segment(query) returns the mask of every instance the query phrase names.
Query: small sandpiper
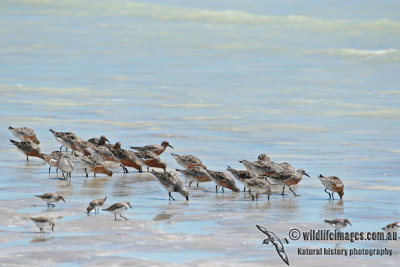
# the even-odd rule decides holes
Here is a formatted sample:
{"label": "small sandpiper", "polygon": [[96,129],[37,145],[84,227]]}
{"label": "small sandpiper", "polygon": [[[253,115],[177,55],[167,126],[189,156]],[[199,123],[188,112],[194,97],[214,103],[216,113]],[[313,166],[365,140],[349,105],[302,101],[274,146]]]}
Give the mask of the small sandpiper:
{"label": "small sandpiper", "polygon": [[195,167],[190,169],[184,170],[177,169],[175,170],[181,173],[190,181],[189,183],[189,187],[191,186],[192,182],[197,182],[197,187],[198,187],[200,182],[207,182],[211,181],[211,180],[208,175],[204,168],[199,166],[197,166]]}
{"label": "small sandpiper", "polygon": [[291,185],[295,185],[299,183],[304,175],[310,177],[303,169],[299,169],[295,172],[292,172],[292,170],[277,171],[274,170],[268,173],[268,175],[265,175],[268,181],[272,184],[276,184],[281,185],[283,186],[283,190],[281,194],[284,195],[284,192],[285,186],[288,186],[290,190],[296,196],[301,196],[297,194],[292,190]]}
{"label": "small sandpiper", "polygon": [[33,129],[26,127],[12,128],[14,127],[9,126],[8,129],[12,132],[14,136],[22,141],[31,141],[35,143],[36,144],[40,144],[40,142],[37,137]]}
{"label": "small sandpiper", "polygon": [[[261,194],[266,194],[269,200],[272,193],[271,192],[271,188],[269,183],[266,179],[257,177],[253,177],[255,178],[247,179],[243,180],[243,184],[244,183],[246,187],[250,189],[249,192],[252,197],[253,202],[255,198],[257,201],[258,199],[258,195]],[[255,191],[256,192],[256,196],[254,196],[251,192],[251,191]]]}
{"label": "small sandpiper", "polygon": [[243,191],[247,190],[246,189],[246,186],[244,180],[250,179],[256,177],[249,172],[250,171],[244,170],[238,170],[234,169],[229,166],[227,166],[227,170],[231,173],[233,177],[244,185],[244,187]]}
{"label": "small sandpiper", "polygon": [[60,150],[60,152],[63,146],[67,149],[66,150],[69,148],[72,150],[77,150],[74,143],[75,139],[77,138],[76,135],[71,132],[57,132],[51,129],[49,131],[53,134],[56,140],[61,144]]}
{"label": "small sandpiper", "polygon": [[171,193],[173,192],[177,192],[179,193],[187,199],[185,200],[189,200],[189,194],[188,190],[184,187],[183,182],[179,179],[178,174],[174,171],[155,172],[153,169],[151,173],[152,173],[163,187],[167,190],[169,195],[169,199],[176,200],[172,197]]}
{"label": "small sandpiper", "polygon": [[26,155],[26,158],[28,162],[29,160],[28,156],[32,157],[36,157],[40,158],[44,160],[44,156],[43,155],[40,151],[40,147],[36,144],[30,141],[24,141],[18,142],[11,139],[10,138],[10,142],[15,145],[18,149],[19,150]]}
{"label": "small sandpiper", "polygon": [[117,220],[117,214],[119,214],[121,218],[127,220],[129,219],[123,216],[122,217],[122,212],[126,211],[128,208],[132,208],[132,207],[129,201],[124,202],[116,203],[105,209],[102,209],[102,210],[110,212],[114,214],[115,216],[115,220]]}
{"label": "small sandpiper", "polygon": [[[57,163],[58,168],[61,170],[62,174],[64,179],[67,179],[69,176],[71,179],[71,174],[74,169],[74,164],[70,157],[65,155],[61,155]],[[66,173],[66,175],[63,174]]]}
{"label": "small sandpiper", "polygon": [[87,171],[88,167],[93,173],[94,171],[94,177],[96,177],[96,173],[102,173],[112,177],[113,173],[111,170],[107,169],[109,168],[105,165],[105,162],[97,156],[94,155],[86,156],[79,154],[77,154],[79,159],[80,159],[84,168],[86,175],[86,177],[88,177],[88,173]]}
{"label": "small sandpiper", "polygon": [[58,161],[62,154],[62,152],[58,151],[54,151],[49,154],[42,154],[44,158],[44,159],[49,165],[49,172],[50,174],[51,167],[56,167],[56,172],[58,172]]}
{"label": "small sandpiper", "polygon": [[102,146],[106,144],[106,142],[110,142],[109,141],[106,136],[103,135],[99,138],[95,138],[97,137],[89,139],[88,142],[89,142],[95,145],[99,145]]}
{"label": "small sandpiper", "polygon": [[164,170],[165,172],[167,166],[165,162],[161,160],[161,158],[156,154],[152,152],[148,151],[144,152],[134,152],[134,154],[143,164],[147,165],[147,170],[149,173],[149,167],[158,168],[160,168]]}
{"label": "small sandpiper", "polygon": [[43,228],[48,224],[51,228],[53,232],[54,230],[55,224],[52,218],[50,218],[46,216],[41,216],[37,217],[30,217],[30,218],[37,226],[40,230],[40,233],[45,233]]}
{"label": "small sandpiper", "polygon": [[128,169],[125,167],[132,167],[136,169],[141,173],[142,171],[142,165],[137,157],[132,151],[128,151],[121,148],[117,149],[113,148],[109,148],[112,153],[113,153],[113,157],[120,163],[122,168],[123,168],[124,173],[128,173]]}
{"label": "small sandpiper", "polygon": [[344,228],[348,225],[351,225],[350,221],[346,218],[342,219],[338,218],[340,219],[326,220],[324,220],[324,222],[334,227],[336,231]]}
{"label": "small sandpiper", "polygon": [[109,161],[118,162],[116,158],[113,155],[112,150],[116,150],[121,149],[120,146],[120,142],[118,142],[114,145],[108,146],[107,144],[102,146],[97,146],[93,148],[92,149],[94,153],[95,154],[99,157],[103,159],[105,161]]}
{"label": "small sandpiper", "polygon": [[206,169],[206,168],[201,161],[201,160],[196,157],[192,155],[182,155],[182,156],[172,153],[170,154],[174,157],[178,164],[186,169],[190,169],[198,166],[203,168]]}
{"label": "small sandpiper", "polygon": [[107,196],[106,196],[102,199],[98,199],[92,200],[89,204],[87,208],[87,216],[93,209],[95,213],[95,214],[99,212],[99,207],[101,207],[105,202],[107,198]]}
{"label": "small sandpiper", "polygon": [[160,155],[164,152],[167,147],[169,147],[173,148],[169,143],[168,141],[164,141],[160,144],[162,145],[149,145],[142,147],[129,147],[132,149],[136,150],[140,152],[144,152],[149,151],[154,153],[159,156]]}
{"label": "small sandpiper", "polygon": [[398,232],[398,231],[400,227],[400,223],[399,222],[395,222],[390,224],[389,224],[382,228],[382,230],[384,230],[386,232]]}
{"label": "small sandpiper", "polygon": [[62,200],[64,203],[65,201],[65,200],[62,195],[61,195],[57,193],[46,193],[42,195],[33,195],[40,198],[47,203],[48,206],[52,206],[55,207],[55,205],[51,203],[55,202],[59,202],[57,201]]}
{"label": "small sandpiper", "polygon": [[[341,179],[335,176],[326,177],[322,175],[321,174],[318,178],[320,179],[321,183],[325,186],[325,190],[324,191],[329,194],[329,199],[334,199],[334,192],[338,193],[338,194],[340,197],[341,200],[344,194],[344,184]],[[327,189],[331,191],[333,192],[331,193],[330,194],[327,190]]]}
{"label": "small sandpiper", "polygon": [[208,170],[206,170],[207,174],[209,175],[210,179],[216,183],[216,192],[218,192],[218,186],[222,187],[222,192],[224,192],[224,188],[227,188],[235,192],[240,192],[239,188],[236,187],[235,180],[227,174],[223,172],[214,171]]}

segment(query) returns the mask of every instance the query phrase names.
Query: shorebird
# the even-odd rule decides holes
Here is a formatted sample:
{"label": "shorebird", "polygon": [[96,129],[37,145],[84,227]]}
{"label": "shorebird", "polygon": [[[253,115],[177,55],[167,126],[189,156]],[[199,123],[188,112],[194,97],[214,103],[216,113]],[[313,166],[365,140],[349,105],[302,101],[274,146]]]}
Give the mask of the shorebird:
{"label": "shorebird", "polygon": [[31,141],[35,143],[36,144],[40,144],[40,142],[37,137],[33,129],[26,127],[12,128],[14,127],[9,126],[8,129],[12,132],[14,136],[22,141]]}
{"label": "shorebird", "polygon": [[196,157],[192,155],[182,155],[182,156],[172,153],[170,154],[174,157],[178,164],[186,169],[190,169],[198,166],[203,168],[206,169],[206,168],[201,161],[201,160]]}
{"label": "shorebird", "polygon": [[[74,168],[74,164],[70,157],[62,154],[58,160],[57,165],[58,167],[61,171],[64,179],[67,179],[69,175],[70,179],[71,178],[71,174]],[[66,175],[63,174],[66,173]]]}
{"label": "shorebird", "polygon": [[14,144],[18,149],[19,150],[26,155],[26,158],[28,162],[29,160],[29,156],[33,157],[37,157],[43,159],[44,161],[44,157],[43,155],[40,151],[40,147],[36,144],[30,141],[24,141],[18,142],[11,139],[10,138],[10,142]]}
{"label": "shorebird", "polygon": [[139,160],[133,152],[122,149],[123,148],[117,149],[111,148],[110,150],[113,154],[113,156],[120,164],[124,171],[124,173],[128,173],[128,171],[126,167],[132,167],[136,169],[141,173],[142,171],[142,165]]}
{"label": "shorebird", "polygon": [[173,192],[177,192],[179,193],[187,199],[185,200],[189,200],[189,194],[188,190],[184,187],[183,183],[179,178],[177,173],[173,171],[167,172],[168,171],[161,172],[157,172],[153,170],[152,169],[152,173],[163,187],[167,190],[169,195],[169,199],[176,200],[172,197],[171,193]]}
{"label": "shorebird", "polygon": [[101,145],[101,146],[106,144],[106,142],[110,142],[109,141],[106,136],[103,135],[99,138],[95,138],[97,137],[89,139],[88,142],[89,142],[96,145]]}
{"label": "shorebird", "polygon": [[197,182],[197,188],[200,182],[207,182],[211,181],[211,180],[208,175],[204,168],[197,166],[195,167],[190,169],[184,170],[177,169],[175,170],[181,173],[190,181],[189,183],[189,187],[191,186],[192,182]]}
{"label": "shorebird", "polygon": [[227,170],[231,173],[233,177],[244,185],[244,187],[243,191],[245,191],[246,187],[244,179],[245,180],[250,179],[255,177],[249,171],[239,170],[234,169],[229,166],[227,166]]}
{"label": "shorebird", "polygon": [[272,184],[276,184],[281,185],[283,186],[283,190],[281,194],[284,195],[284,190],[287,185],[295,196],[301,196],[297,194],[292,190],[291,185],[295,185],[299,183],[301,180],[303,175],[310,177],[303,169],[299,169],[295,172],[294,172],[286,170],[280,171],[275,171],[275,170],[268,173],[268,175],[265,175],[267,180]]}
{"label": "shorebird", "polygon": [[[335,176],[326,177],[322,175],[321,174],[318,178],[320,179],[321,183],[325,186],[325,190],[324,191],[329,194],[329,199],[334,199],[334,192],[338,193],[338,194],[340,197],[341,200],[344,194],[344,184],[341,179]],[[327,190],[327,189],[331,191],[333,192],[331,193],[330,194]]]}
{"label": "shorebird", "polygon": [[129,219],[123,216],[122,217],[122,212],[126,211],[128,208],[132,208],[132,207],[129,201],[124,202],[116,203],[105,209],[102,209],[102,210],[110,212],[114,214],[115,216],[115,220],[117,220],[117,214],[119,214],[121,218],[127,220]]}
{"label": "shorebird", "polygon": [[[243,180],[244,183],[246,187],[250,189],[249,192],[252,197],[253,202],[255,198],[257,201],[258,199],[258,195],[261,194],[267,194],[268,200],[270,199],[271,193],[271,188],[269,182],[265,179],[260,178],[258,177],[254,177],[254,178]],[[256,196],[254,196],[251,192],[251,191],[255,191],[256,192]]]}
{"label": "shorebird", "polygon": [[98,157],[94,155],[86,156],[78,154],[78,157],[81,161],[85,171],[86,175],[87,178],[88,176],[87,169],[89,168],[93,173],[94,171],[94,178],[96,175],[96,173],[102,173],[112,177],[113,173],[107,166],[106,166],[104,161]]}
{"label": "shorebird", "polygon": [[167,147],[169,147],[173,148],[169,143],[168,141],[164,141],[160,144],[162,145],[149,145],[142,147],[129,147],[132,149],[136,150],[140,152],[144,152],[149,151],[154,153],[159,156],[160,155],[164,152]]}
{"label": "shorebird", "polygon": [[[276,236],[274,232],[267,230],[265,227],[258,225],[255,226],[262,232],[268,236],[268,238],[263,240],[263,243],[261,244],[268,244],[271,242],[275,247],[278,254],[284,262],[288,265],[289,265],[289,261],[282,242],[281,239]],[[284,243],[289,244],[289,241],[286,239],[288,238],[283,238]]]}
{"label": "shorebird", "polygon": [[97,146],[93,148],[92,149],[94,153],[95,154],[99,157],[103,159],[105,161],[110,161],[119,162],[114,158],[112,150],[115,149],[121,149],[120,144],[121,146],[120,142],[118,142],[114,145],[107,145]]}
{"label": "shorebird", "polygon": [[57,132],[51,129],[49,131],[53,134],[56,140],[61,144],[60,150],[60,152],[63,146],[66,148],[66,152],[69,147],[72,150],[77,150],[76,146],[75,148],[74,140],[77,138],[76,135],[71,132]]}
{"label": "shorebird", "polygon": [[58,172],[58,161],[62,154],[62,152],[58,151],[54,151],[49,154],[46,154],[42,153],[44,159],[49,165],[49,172],[50,174],[51,167],[56,167],[56,172]]}
{"label": "shorebird", "polygon": [[239,162],[243,164],[248,172],[252,173],[254,175],[258,175],[255,171],[255,167],[262,167],[268,164],[272,163],[272,162],[268,156],[264,154],[260,154],[258,157],[257,161],[251,162],[247,160],[240,160]]}
{"label": "shorebird", "polygon": [[216,183],[216,192],[218,192],[218,186],[222,187],[222,192],[224,192],[224,188],[227,188],[235,192],[240,192],[239,188],[236,187],[235,180],[227,174],[223,172],[214,171],[208,170],[206,170],[207,174],[208,174],[210,179]]}
{"label": "shorebird", "polygon": [[101,207],[105,202],[107,198],[107,196],[106,196],[102,199],[98,199],[92,200],[89,204],[87,208],[87,215],[89,215],[89,214],[93,209],[95,212],[95,214],[99,212],[99,207]]}
{"label": "shorebird", "polygon": [[53,220],[53,219],[50,218],[46,216],[42,216],[38,217],[30,217],[30,221],[31,219],[37,226],[40,230],[40,233],[45,233],[43,229],[47,224],[51,227],[52,231],[54,231],[55,224]]}
{"label": "shorebird", "polygon": [[161,159],[158,155],[154,153],[149,151],[144,151],[146,152],[130,152],[133,153],[143,164],[147,165],[147,170],[149,173],[149,167],[158,168],[160,168],[164,170],[165,172],[167,166],[165,162],[161,160]]}
{"label": "shorebird", "polygon": [[390,224],[389,224],[382,228],[382,230],[384,230],[386,232],[398,232],[398,231],[400,227],[400,223],[399,222],[395,222]]}
{"label": "shorebird", "polygon": [[344,219],[340,219],[340,218],[338,219],[328,220],[324,220],[324,222],[330,225],[336,229],[334,230],[339,230],[344,228],[348,225],[351,225],[350,221],[346,218]]}
{"label": "shorebird", "polygon": [[42,195],[33,195],[40,198],[47,203],[48,206],[52,206],[55,207],[55,205],[51,203],[55,202],[59,202],[57,201],[62,200],[64,203],[65,201],[65,200],[62,195],[61,195],[57,193],[46,193]]}

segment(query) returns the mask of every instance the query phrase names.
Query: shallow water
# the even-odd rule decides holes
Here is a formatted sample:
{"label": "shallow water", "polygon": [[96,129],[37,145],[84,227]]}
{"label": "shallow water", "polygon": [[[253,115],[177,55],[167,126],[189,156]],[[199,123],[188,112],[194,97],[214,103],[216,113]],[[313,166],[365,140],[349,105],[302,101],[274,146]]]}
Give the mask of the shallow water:
{"label": "shallow water", "polygon": [[[70,1],[8,0],[0,2],[0,96],[0,159],[0,223],[1,265],[87,266],[172,264],[260,265],[281,263],[273,247],[260,246],[264,236],[255,228],[255,224],[266,225],[281,237],[287,236],[290,228],[309,229],[327,229],[322,220],[340,217],[348,217],[354,226],[345,229],[356,231],[377,231],[386,224],[399,220],[399,177],[400,59],[400,4],[395,1],[353,1],[325,3],[318,1],[275,2],[267,1],[151,1],[143,3],[124,0]],[[199,188],[191,187],[189,203],[176,194],[177,201],[170,202],[164,189],[148,174],[124,173],[118,168],[112,177],[86,177],[78,162],[70,182],[60,180],[62,174],[48,173],[48,167],[39,158],[26,162],[25,157],[7,141],[14,136],[6,128],[26,126],[35,129],[43,152],[57,150],[60,146],[48,130],[70,130],[85,139],[105,134],[111,142],[120,141],[125,147],[169,141],[176,149],[169,149],[161,156],[171,170],[178,166],[169,153],[194,154],[210,169],[243,168],[238,160],[244,159],[255,160],[258,154],[266,153],[276,162],[286,161],[307,171],[312,178],[305,177],[295,191],[303,196],[294,198],[291,193],[282,198],[278,187],[268,202],[265,196],[253,203],[248,193],[215,193],[212,183],[203,183]],[[364,263],[394,265],[398,259],[399,243],[356,242],[346,247],[394,247],[395,257],[329,257],[329,265]],[[101,211],[99,215],[86,216],[85,209],[89,201],[107,195],[106,205],[129,199],[135,208],[125,213],[131,220],[114,222],[113,215]],[[297,256],[297,247],[335,247],[335,243],[293,241],[286,247],[292,265],[309,265],[323,259],[310,256]],[[345,183],[344,201],[329,201],[317,177],[321,174],[339,176]],[[56,221],[55,232],[41,235],[28,217],[42,213],[63,217]],[[50,208],[32,195],[56,191],[62,193],[67,201]]]}

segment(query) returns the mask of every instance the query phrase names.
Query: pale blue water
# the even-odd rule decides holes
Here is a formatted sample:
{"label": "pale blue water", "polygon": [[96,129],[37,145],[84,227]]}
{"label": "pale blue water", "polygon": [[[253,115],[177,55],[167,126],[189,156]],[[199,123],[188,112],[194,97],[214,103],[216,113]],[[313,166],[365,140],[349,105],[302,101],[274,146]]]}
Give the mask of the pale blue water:
{"label": "pale blue water", "polygon": [[[150,229],[170,234],[189,233],[204,235],[233,230],[235,226],[252,227],[255,223],[283,221],[291,223],[319,223],[328,218],[349,217],[360,231],[376,229],[399,219],[399,172],[400,88],[400,3],[396,1],[252,1],[149,1],[145,3],[121,0],[111,1],[43,1],[37,0],[5,1],[0,2],[0,129],[0,181],[2,206],[6,207],[7,200],[35,201],[37,205],[43,204],[31,195],[47,191],[63,191],[71,201],[57,205],[56,212],[68,211],[65,217],[66,222],[86,220],[85,205],[93,198],[108,195],[112,201],[131,199],[135,204],[130,217],[143,221],[147,228],[139,230],[147,235]],[[295,199],[274,194],[268,204],[264,198],[258,203],[249,202],[244,193],[215,195],[211,183],[190,191],[192,196],[188,207],[181,201],[169,204],[164,190],[151,179],[135,180],[134,175],[117,173],[112,178],[84,179],[82,169],[77,168],[70,184],[58,180],[55,174],[47,175],[48,168],[37,159],[26,164],[25,157],[7,141],[14,136],[6,129],[10,126],[30,126],[36,130],[43,152],[55,151],[60,146],[47,129],[69,130],[86,139],[105,134],[111,142],[120,141],[124,147],[157,143],[167,139],[175,148],[174,153],[197,155],[210,169],[223,170],[228,165],[240,169],[239,159],[255,159],[258,154],[266,153],[275,161],[288,161],[296,168],[304,168],[312,177],[303,179],[297,190],[303,196]],[[340,176],[345,184],[345,197],[341,204],[331,204],[316,177],[320,174]],[[199,250],[211,257],[232,256],[230,250],[210,251],[193,243],[186,248],[194,261],[202,259]],[[45,207],[26,204],[16,214],[48,212]],[[170,169],[178,167],[168,149],[162,156]],[[161,249],[157,261],[174,262],[167,254],[168,250]],[[270,256],[252,254],[250,248],[242,259],[263,259]],[[77,258],[71,264],[90,264],[90,260]],[[130,255],[152,259],[148,251]],[[9,249],[24,247],[16,239]],[[183,256],[175,262],[184,263],[189,259]],[[116,255],[130,258],[125,250]],[[1,230],[11,224],[4,221]],[[225,229],[224,221],[233,223]],[[160,246],[169,244],[164,238]],[[35,226],[26,224],[32,232]],[[69,233],[84,231],[73,229]]]}

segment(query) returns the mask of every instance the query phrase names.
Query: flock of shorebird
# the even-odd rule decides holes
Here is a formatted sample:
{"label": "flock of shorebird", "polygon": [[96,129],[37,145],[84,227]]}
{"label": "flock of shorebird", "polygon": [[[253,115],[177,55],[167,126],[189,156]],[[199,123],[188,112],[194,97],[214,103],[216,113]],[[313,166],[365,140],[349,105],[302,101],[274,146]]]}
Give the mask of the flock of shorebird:
{"label": "flock of shorebird", "polygon": [[[137,152],[135,152],[121,148],[121,143],[110,144],[106,136],[85,140],[70,132],[57,132],[51,129],[50,131],[61,145],[60,149],[47,154],[41,152],[39,145],[40,143],[34,131],[28,127],[8,128],[19,141],[10,140],[19,150],[25,154],[28,162],[30,157],[39,157],[49,164],[49,172],[54,167],[61,170],[64,179],[70,178],[74,168],[74,163],[72,159],[72,154],[79,159],[88,178],[88,170],[93,172],[95,177],[98,172],[111,176],[113,173],[106,163],[110,161],[117,162],[122,168],[124,173],[128,173],[127,166],[142,172],[142,166],[146,165],[149,172],[149,167],[162,169],[162,172],[153,170],[151,172],[161,185],[168,191],[169,199],[175,200],[170,193],[177,192],[189,200],[189,192],[176,172],[183,174],[189,182],[189,188],[194,181],[199,187],[199,183],[213,181],[217,193],[220,186],[222,191],[226,188],[236,192],[240,191],[235,182],[235,179],[244,185],[244,190],[248,189],[253,201],[261,194],[266,194],[269,200],[271,193],[271,185],[279,185],[283,187],[282,196],[287,185],[294,195],[298,196],[290,187],[299,183],[304,175],[309,176],[303,169],[296,170],[288,163],[276,163],[264,154],[259,155],[257,161],[240,160],[246,170],[237,170],[228,166],[227,170],[232,176],[225,172],[209,170],[198,158],[192,155],[182,155],[172,154],[178,164],[185,169],[167,170],[165,162],[161,160],[160,155],[169,147],[173,148],[166,140],[159,145],[149,145],[142,147],[129,147]],[[325,188],[325,192],[329,194],[329,199],[334,199],[335,192],[342,198],[344,194],[344,185],[341,179],[335,176],[325,177],[320,174],[319,178]],[[116,221],[118,213],[125,220],[121,213],[133,206],[128,202],[119,202],[103,210],[113,213]],[[42,195],[35,195],[46,202],[48,206],[54,206],[54,202],[65,200],[59,193],[47,193]],[[30,219],[43,231],[43,226],[48,224],[54,229],[54,221],[50,218],[41,216]],[[105,202],[107,198],[92,200],[87,208],[87,215],[92,211],[96,213]],[[71,154],[61,152],[63,148],[72,150]]]}

